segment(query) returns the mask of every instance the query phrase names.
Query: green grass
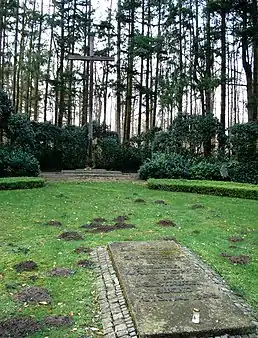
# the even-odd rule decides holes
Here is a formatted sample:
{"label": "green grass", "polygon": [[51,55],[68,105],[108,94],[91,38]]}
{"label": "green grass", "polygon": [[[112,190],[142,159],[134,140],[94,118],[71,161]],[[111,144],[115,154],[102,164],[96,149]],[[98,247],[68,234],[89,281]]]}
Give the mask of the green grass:
{"label": "green grass", "polygon": [[[77,255],[72,250],[81,245],[93,247],[115,241],[162,239],[169,236],[173,237],[196,253],[223,276],[235,291],[243,295],[256,311],[258,310],[258,212],[257,201],[234,198],[223,198],[216,196],[206,196],[194,194],[150,190],[144,185],[137,183],[117,183],[90,182],[86,183],[49,183],[44,188],[30,190],[0,191],[1,224],[0,233],[0,318],[8,318],[15,315],[31,315],[38,319],[50,314],[66,315],[73,312],[74,325],[70,328],[40,332],[32,336],[33,338],[54,337],[77,337],[81,334],[87,334],[86,327],[100,327],[97,309],[93,272],[89,269],[79,268],[77,264],[78,259],[88,258],[86,254]],[[130,215],[130,223],[136,224],[136,229],[118,230],[108,233],[87,234],[78,227],[97,217],[104,217],[112,224],[112,219],[119,215]],[[52,305],[31,305],[27,307],[12,300],[12,294],[18,291],[24,285],[34,285],[48,288],[53,298]],[[40,266],[36,272],[16,273],[12,266],[24,260],[33,260]],[[251,260],[249,265],[233,265],[225,258],[220,256],[220,252],[227,252],[233,255],[249,255]],[[55,266],[71,268],[77,272],[72,276],[51,278],[46,273]],[[78,231],[84,235],[84,240],[67,242],[57,239],[58,234],[67,230]],[[171,219],[178,225],[174,228],[159,227],[156,222],[161,219]],[[243,236],[244,241],[236,244],[236,248],[229,248],[228,236]],[[48,221],[53,219],[63,223],[62,229],[43,225]],[[34,284],[28,277],[36,274],[39,278]],[[166,200],[167,205],[157,205],[154,200]],[[146,200],[145,204],[133,202],[137,197]],[[192,209],[194,204],[202,204],[203,208]],[[15,290],[6,289],[6,284],[15,286]],[[23,253],[27,247],[28,253]]]}
{"label": "green grass", "polygon": [[174,179],[149,179],[147,183],[149,188],[159,190],[179,192],[186,192],[203,194],[212,195],[232,197],[237,197],[241,198],[258,200],[258,187],[257,185],[242,183],[231,182],[215,181],[196,180]]}

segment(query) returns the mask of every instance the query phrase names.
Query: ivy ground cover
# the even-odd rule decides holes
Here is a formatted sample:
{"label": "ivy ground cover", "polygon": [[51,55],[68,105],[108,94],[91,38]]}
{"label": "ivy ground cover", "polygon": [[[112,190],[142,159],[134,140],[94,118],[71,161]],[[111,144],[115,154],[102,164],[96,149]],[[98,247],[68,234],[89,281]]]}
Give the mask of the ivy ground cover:
{"label": "ivy ground cover", "polygon": [[116,241],[139,241],[175,239],[196,253],[224,277],[234,290],[241,295],[258,311],[258,214],[257,201],[236,198],[151,190],[141,183],[88,182],[86,183],[49,183],[42,188],[29,190],[0,191],[1,222],[0,220],[0,335],[5,336],[13,330],[27,331],[30,337],[95,337],[101,335],[101,328],[97,305],[93,271],[89,257],[90,248]]}

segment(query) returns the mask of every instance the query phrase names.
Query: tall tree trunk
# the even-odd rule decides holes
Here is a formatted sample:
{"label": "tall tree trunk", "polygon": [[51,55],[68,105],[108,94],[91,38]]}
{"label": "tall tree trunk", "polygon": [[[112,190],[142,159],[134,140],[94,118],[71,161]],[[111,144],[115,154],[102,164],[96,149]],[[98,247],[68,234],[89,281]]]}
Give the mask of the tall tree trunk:
{"label": "tall tree trunk", "polygon": [[[144,67],[144,59],[142,55],[141,57],[140,76],[139,96],[139,102],[138,121],[138,135],[142,134],[141,133],[142,115],[143,97],[143,85]],[[145,0],[142,0],[142,5],[141,12],[142,10],[141,26],[142,30],[141,32],[142,36],[144,36],[145,28],[144,30],[145,24]]]}
{"label": "tall tree trunk", "polygon": [[[146,91],[146,131],[148,131],[150,127],[150,86],[149,82],[150,66],[150,60],[151,56],[149,55],[147,56],[146,65],[146,85],[145,83]],[[148,4],[147,21],[147,36],[150,37],[151,23],[151,5],[150,0],[148,0]]]}
{"label": "tall tree trunk", "polygon": [[64,16],[65,7],[63,6],[65,5],[64,0],[61,0],[61,5],[60,12],[61,18],[60,27],[61,31],[60,40],[60,54],[59,75],[58,79],[59,95],[59,102],[58,123],[58,127],[62,127],[63,123],[63,119],[65,111],[65,103],[64,101],[65,97],[64,70],[64,64],[65,48],[64,33],[65,35],[64,21],[65,17]]}
{"label": "tall tree trunk", "polygon": [[159,75],[160,69],[160,57],[162,49],[161,36],[161,0],[158,0],[158,36],[157,34],[158,42],[156,58],[155,80],[154,91],[154,95],[153,114],[152,127],[155,127],[156,123],[157,108],[158,94]]}
{"label": "tall tree trunk", "polygon": [[16,24],[15,29],[14,48],[14,54],[13,63],[14,65],[13,70],[12,97],[12,101],[14,108],[16,104],[16,98],[17,90],[16,86],[17,76],[17,66],[16,68],[18,57],[18,42],[19,24],[19,14],[20,16],[19,9],[19,0],[17,1],[16,14]]}
{"label": "tall tree trunk", "polygon": [[43,12],[44,0],[41,0],[41,8],[40,19],[38,35],[37,57],[37,68],[35,76],[35,92],[34,111],[34,121],[37,121],[39,113],[38,113],[39,95],[39,85],[40,69],[41,63],[40,59],[42,31],[43,17],[44,13]]}
{"label": "tall tree trunk", "polygon": [[[50,77],[50,70],[52,53],[53,45],[53,35],[54,31],[53,22],[51,24],[51,29],[49,45],[48,57],[46,75],[46,79],[45,90],[44,99],[43,118],[45,123],[47,120],[47,114],[48,96],[49,92],[48,92]],[[56,8],[54,5],[53,15],[55,15],[55,12]]]}
{"label": "tall tree trunk", "polygon": [[[224,134],[225,133],[226,125],[226,55],[227,51],[226,46],[226,13],[224,9],[222,7],[221,12],[221,108],[220,121],[222,126],[222,130]],[[221,140],[219,147],[223,150],[224,150],[225,142]],[[221,139],[224,140],[224,137]]]}
{"label": "tall tree trunk", "polygon": [[135,17],[135,8],[133,3],[131,10],[130,8],[130,24],[129,43],[128,58],[127,79],[127,83],[126,104],[125,118],[124,133],[124,141],[128,141],[130,138],[131,125],[132,111],[132,105],[133,83],[133,68],[134,58],[133,54],[134,46],[134,37],[135,21],[134,23]]}

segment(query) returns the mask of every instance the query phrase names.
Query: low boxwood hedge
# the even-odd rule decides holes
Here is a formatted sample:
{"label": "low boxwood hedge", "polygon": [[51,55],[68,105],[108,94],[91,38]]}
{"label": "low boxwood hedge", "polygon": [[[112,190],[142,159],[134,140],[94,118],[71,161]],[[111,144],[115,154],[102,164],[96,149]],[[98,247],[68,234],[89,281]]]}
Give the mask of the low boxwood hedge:
{"label": "low boxwood hedge", "polygon": [[45,185],[45,180],[41,178],[21,177],[14,177],[10,178],[0,178],[0,190],[5,190],[24,189],[28,189],[37,188],[41,187]]}
{"label": "low boxwood hedge", "polygon": [[167,191],[180,192],[186,192],[213,195],[242,198],[258,200],[258,187],[257,185],[238,183],[233,182],[211,181],[186,180],[166,179],[149,179],[147,182],[148,187],[151,189],[163,190]]}

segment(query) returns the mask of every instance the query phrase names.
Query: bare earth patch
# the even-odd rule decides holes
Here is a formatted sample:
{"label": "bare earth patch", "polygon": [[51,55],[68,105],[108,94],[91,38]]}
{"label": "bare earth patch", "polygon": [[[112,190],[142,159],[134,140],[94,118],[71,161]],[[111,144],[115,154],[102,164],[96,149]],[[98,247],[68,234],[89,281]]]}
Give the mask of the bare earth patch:
{"label": "bare earth patch", "polygon": [[235,242],[239,242],[244,241],[244,238],[236,236],[231,236],[233,237],[229,237],[228,240],[229,241],[235,243]]}
{"label": "bare earth patch", "polygon": [[44,289],[39,287],[31,286],[32,287],[27,287],[25,288],[14,296],[15,299],[22,302],[33,302],[38,303],[47,304],[51,303],[52,299],[47,289]]}
{"label": "bare earth patch", "polygon": [[245,255],[241,255],[237,256],[238,255],[232,255],[228,253],[224,252],[223,252],[219,254],[221,255],[220,256],[227,258],[231,263],[235,264],[244,265],[249,264],[250,260],[250,257]]}
{"label": "bare earth patch", "polygon": [[95,218],[94,217],[93,222],[103,223],[107,221],[105,218],[100,218],[102,217],[98,218]]}
{"label": "bare earth patch", "polygon": [[146,201],[145,200],[141,198],[138,198],[133,201],[136,203],[146,203]]}
{"label": "bare earth patch", "polygon": [[101,222],[93,221],[93,222],[86,224],[85,224],[81,226],[80,227],[80,228],[89,229],[94,229],[100,227],[104,226],[103,225],[103,223]]}
{"label": "bare earth patch", "polygon": [[92,248],[80,246],[81,247],[79,247],[75,249],[74,248],[74,252],[78,254],[85,253],[90,253],[92,250]]}
{"label": "bare earth patch", "polygon": [[14,338],[22,338],[32,334],[39,330],[40,328],[39,324],[33,319],[29,317],[21,316],[19,317],[13,317],[4,321],[0,322],[0,337],[3,338],[11,337]]}
{"label": "bare earth patch", "polygon": [[48,316],[44,318],[43,322],[46,326],[51,327],[57,327],[68,326],[73,324],[73,321],[71,317],[69,316],[60,316],[54,315],[52,316]]}
{"label": "bare earth patch", "polygon": [[176,225],[173,221],[168,219],[166,219],[162,220],[158,221],[158,222],[157,224],[162,226],[169,227],[176,227]]}
{"label": "bare earth patch", "polygon": [[78,232],[74,231],[70,232],[64,232],[57,237],[57,238],[67,240],[65,241],[78,240],[83,240],[83,238]]}
{"label": "bare earth patch", "polygon": [[117,223],[114,225],[105,225],[99,226],[95,228],[90,229],[89,232],[93,233],[97,233],[100,232],[100,233],[113,231],[123,229],[130,229],[135,228],[135,225],[131,224],[127,224],[122,222],[123,223]]}
{"label": "bare earth patch", "polygon": [[72,275],[74,273],[71,269],[65,268],[60,268],[56,267],[52,269],[49,273],[50,276],[55,277],[66,277]]}
{"label": "bare earth patch", "polygon": [[122,216],[118,216],[115,218],[114,219],[115,222],[120,223],[125,222],[123,221],[129,220],[129,217],[126,215],[120,215]]}
{"label": "bare earth patch", "polygon": [[86,260],[81,260],[77,262],[77,265],[81,267],[88,268],[92,268],[93,266],[93,262],[89,260],[85,259]]}
{"label": "bare earth patch", "polygon": [[62,224],[60,221],[55,220],[51,220],[47,222],[46,225],[59,227],[63,225]]}
{"label": "bare earth patch", "polygon": [[13,266],[14,269],[18,272],[28,271],[32,271],[36,269],[37,268],[37,264],[35,262],[31,261],[25,261],[21,262]]}
{"label": "bare earth patch", "polygon": [[250,260],[250,257],[248,256],[242,255],[238,255],[240,256],[231,256],[227,258],[234,264],[238,264],[243,265],[249,264]]}
{"label": "bare earth patch", "polygon": [[156,204],[164,205],[168,205],[167,204],[164,200],[157,200],[153,202]]}

